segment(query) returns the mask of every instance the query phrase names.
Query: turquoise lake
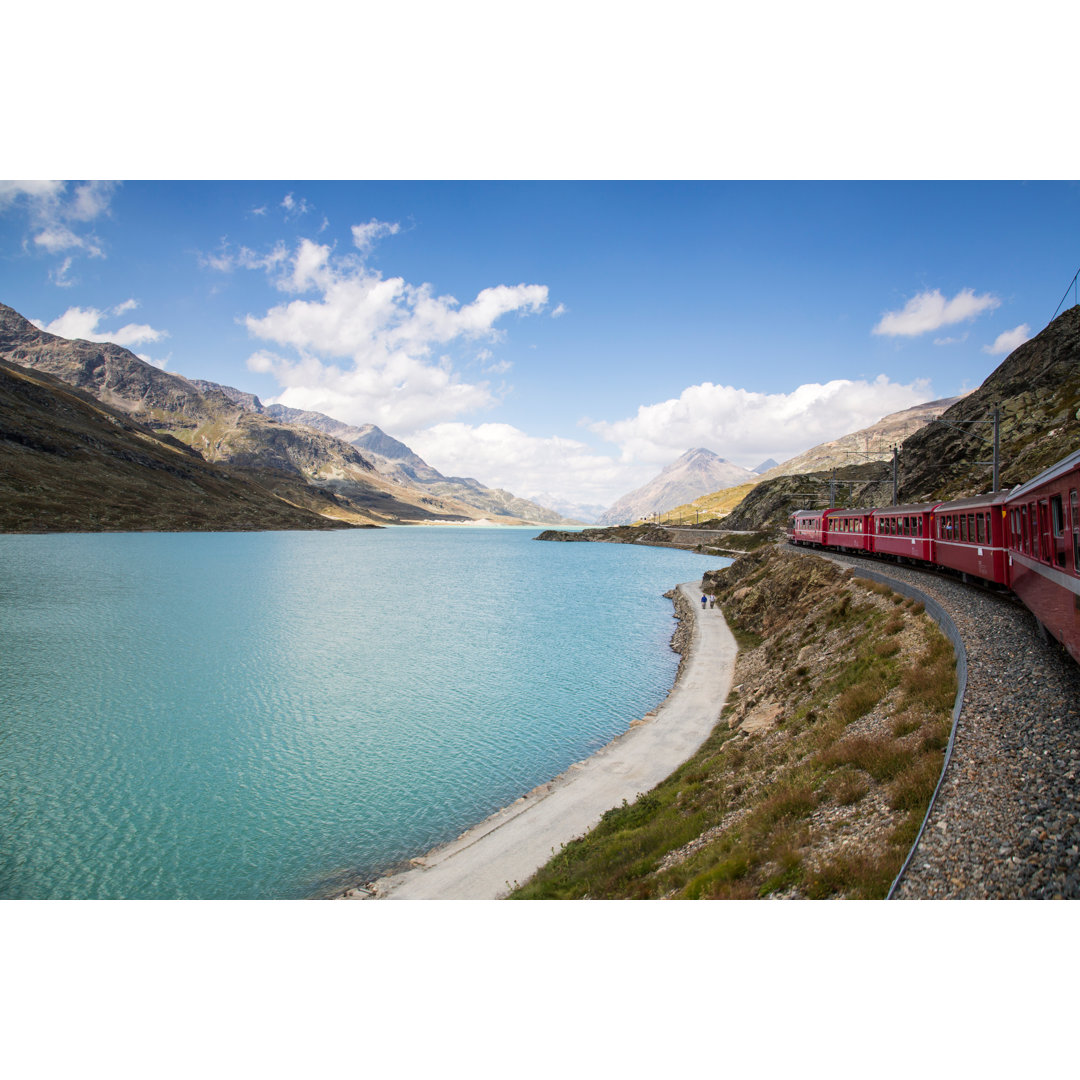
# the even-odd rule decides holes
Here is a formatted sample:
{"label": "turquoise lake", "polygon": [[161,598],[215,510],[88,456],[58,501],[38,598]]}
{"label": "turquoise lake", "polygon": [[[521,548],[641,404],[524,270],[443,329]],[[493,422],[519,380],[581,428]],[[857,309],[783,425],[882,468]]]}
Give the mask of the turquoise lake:
{"label": "turquoise lake", "polygon": [[666,549],[534,542],[536,529],[417,527],[319,533],[299,532],[0,536],[0,898],[297,898],[330,894],[449,839],[598,748],[664,699],[679,661],[668,645],[674,624],[666,590],[729,561]]}

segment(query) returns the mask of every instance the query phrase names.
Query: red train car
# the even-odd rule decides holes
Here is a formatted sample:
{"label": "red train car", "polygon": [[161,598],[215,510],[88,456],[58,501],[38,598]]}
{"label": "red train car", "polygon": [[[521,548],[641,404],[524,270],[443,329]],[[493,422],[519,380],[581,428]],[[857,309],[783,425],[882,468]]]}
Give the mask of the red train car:
{"label": "red train car", "polygon": [[1008,518],[1008,557],[1011,588],[1045,628],[1080,662],[1080,468],[1080,450],[1008,493],[1005,505]]}
{"label": "red train car", "polygon": [[1001,492],[941,503],[932,510],[933,550],[935,563],[996,584],[1009,585],[1004,519],[1004,509],[1007,493]]}
{"label": "red train car", "polygon": [[796,511],[791,516],[788,533],[791,542],[799,544],[811,544],[820,545],[822,542],[825,517],[833,511],[826,509]]}
{"label": "red train car", "polygon": [[933,562],[932,513],[939,504],[933,502],[889,507],[875,510],[871,514],[872,549],[875,553],[926,562]]}
{"label": "red train car", "polygon": [[830,511],[823,517],[823,530],[821,543],[828,547],[849,550],[868,551],[872,550],[870,543],[871,538],[870,525],[872,511],[868,509],[835,509]]}

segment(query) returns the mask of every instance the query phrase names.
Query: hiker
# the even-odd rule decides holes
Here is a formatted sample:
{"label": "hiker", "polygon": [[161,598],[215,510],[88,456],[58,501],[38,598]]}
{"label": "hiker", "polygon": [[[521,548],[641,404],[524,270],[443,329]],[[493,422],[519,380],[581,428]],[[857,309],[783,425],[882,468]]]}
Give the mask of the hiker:
{"label": "hiker", "polygon": [[705,594],[702,594],[701,599],[701,603],[702,609],[704,612],[707,602],[707,598]]}

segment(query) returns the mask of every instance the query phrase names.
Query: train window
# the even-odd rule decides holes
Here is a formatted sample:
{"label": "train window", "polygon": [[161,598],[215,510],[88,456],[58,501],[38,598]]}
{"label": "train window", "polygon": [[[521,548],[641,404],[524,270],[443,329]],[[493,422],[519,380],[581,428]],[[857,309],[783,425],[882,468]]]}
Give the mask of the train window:
{"label": "train window", "polygon": [[1059,537],[1063,535],[1064,531],[1064,524],[1063,501],[1061,495],[1053,495],[1050,500],[1053,532],[1054,537]]}
{"label": "train window", "polygon": [[984,543],[984,519],[982,513],[976,515],[977,539],[977,543],[981,544]]}
{"label": "train window", "polygon": [[967,519],[965,515],[960,515],[960,534],[959,539],[963,542],[967,542]]}
{"label": "train window", "polygon": [[1028,511],[1027,505],[1020,507],[1020,515],[1022,535],[1022,549],[1025,554],[1030,554],[1030,533]]}
{"label": "train window", "polygon": [[1072,535],[1073,539],[1073,570],[1074,574],[1080,574],[1080,503],[1077,490],[1070,490]]}
{"label": "train window", "polygon": [[1066,553],[1064,535],[1065,530],[1064,523],[1064,515],[1063,498],[1059,493],[1050,498],[1051,521],[1052,525],[1054,561],[1058,566],[1063,568],[1066,564]]}

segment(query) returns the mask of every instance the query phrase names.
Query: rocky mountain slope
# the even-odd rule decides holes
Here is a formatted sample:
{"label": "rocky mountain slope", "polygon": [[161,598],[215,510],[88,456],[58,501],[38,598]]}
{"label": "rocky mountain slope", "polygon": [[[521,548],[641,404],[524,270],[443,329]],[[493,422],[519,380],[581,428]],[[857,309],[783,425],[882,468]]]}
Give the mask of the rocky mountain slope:
{"label": "rocky mountain slope", "polygon": [[725,460],[709,450],[695,447],[683,454],[650,482],[618,499],[598,519],[599,525],[615,525],[629,523],[689,502],[699,496],[726,487],[733,487],[758,478],[753,472]]}
{"label": "rocky mountain slope", "polygon": [[959,497],[991,490],[991,468],[975,463],[992,459],[992,424],[969,422],[991,420],[995,406],[1000,408],[1000,486],[1005,489],[1022,483],[1080,446],[1080,305],[1065,311],[1037,335],[1012,352],[977,390],[961,399],[940,417],[948,423],[933,425],[910,436],[902,445],[899,462],[900,496],[903,501]]}
{"label": "rocky mountain slope", "polygon": [[134,421],[127,412],[110,406],[52,376],[0,361],[0,532],[41,532],[72,531],[317,529],[341,527],[345,524],[286,501],[239,471],[208,462],[184,444]]}
{"label": "rocky mountain slope", "polygon": [[373,424],[353,426],[318,412],[294,409],[278,404],[264,405],[255,395],[210,382],[196,380],[196,385],[209,391],[219,391],[247,410],[276,419],[286,424],[322,432],[350,444],[362,453],[379,474],[403,486],[421,489],[429,495],[460,502],[494,519],[515,519],[538,524],[578,524],[574,520],[565,518],[555,511],[501,489],[491,489],[471,478],[447,477],[429,465],[406,445],[390,436]]}
{"label": "rocky mountain slope", "polygon": [[893,449],[962,399],[955,397],[925,403],[885,416],[875,424],[837,439],[820,444],[764,472],[760,478],[766,480],[789,475],[824,471],[872,461],[891,461]]}
{"label": "rocky mountain slope", "polygon": [[128,350],[112,344],[64,339],[40,330],[8,306],[0,305],[0,359],[54,376],[159,433],[168,434],[197,451],[207,461],[230,465],[287,501],[325,515],[356,523],[387,523],[407,521],[475,520],[483,514],[455,500],[397,484],[379,474],[372,463],[350,444],[311,428],[286,425],[251,411],[211,386],[204,389],[184,377],[149,366]]}

